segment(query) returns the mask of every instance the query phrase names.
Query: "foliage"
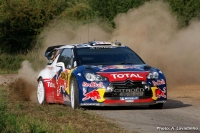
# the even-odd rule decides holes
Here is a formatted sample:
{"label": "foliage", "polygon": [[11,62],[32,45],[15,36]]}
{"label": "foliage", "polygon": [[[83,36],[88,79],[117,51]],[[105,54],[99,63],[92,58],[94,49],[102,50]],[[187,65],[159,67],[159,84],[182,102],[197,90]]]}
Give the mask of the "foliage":
{"label": "foliage", "polygon": [[21,54],[16,55],[14,56],[15,55],[5,54],[0,54],[0,63],[1,61],[0,66],[0,74],[5,73],[17,73],[17,71],[21,66],[22,61],[26,59],[26,56]]}
{"label": "foliage", "polygon": [[0,52],[17,53],[24,52],[27,50],[32,49],[34,46],[34,42],[44,26],[51,20],[61,13],[65,8],[65,0],[50,0],[52,1],[46,0],[11,0],[13,1],[6,0],[2,0],[0,4],[0,43],[1,50]]}
{"label": "foliage", "polygon": [[197,17],[200,18],[200,1],[198,0],[167,0],[169,3],[172,10],[176,15],[178,19],[179,23],[179,27],[185,27],[189,25],[190,20],[191,20]]}
{"label": "foliage", "polygon": [[[72,23],[76,25],[85,24],[92,22],[101,25],[107,25],[111,28],[115,28],[114,18],[120,13],[125,13],[132,8],[136,8],[147,2],[151,0],[1,0],[0,3],[0,53],[9,53],[13,54],[20,53],[26,53],[34,48],[36,44],[40,47],[42,42],[38,45],[38,37],[42,30],[52,22],[55,18],[58,20],[63,20]],[[184,27],[189,25],[190,21],[196,18],[200,18],[200,0],[163,0],[169,3],[172,11],[177,17],[179,21],[179,27]]]}
{"label": "foliage", "polygon": [[94,11],[92,9],[88,4],[88,1],[86,0],[71,0],[71,1],[69,0],[67,3],[67,7],[65,11],[60,15],[61,19],[66,19],[76,21],[87,21],[93,19],[94,15]]}
{"label": "foliage", "polygon": [[94,11],[97,16],[103,18],[103,20],[108,22],[109,23],[115,28],[115,24],[113,20],[116,15],[120,13],[126,13],[129,9],[134,8],[136,8],[144,3],[145,2],[150,0],[120,0],[89,0],[88,4],[90,5],[90,6]]}

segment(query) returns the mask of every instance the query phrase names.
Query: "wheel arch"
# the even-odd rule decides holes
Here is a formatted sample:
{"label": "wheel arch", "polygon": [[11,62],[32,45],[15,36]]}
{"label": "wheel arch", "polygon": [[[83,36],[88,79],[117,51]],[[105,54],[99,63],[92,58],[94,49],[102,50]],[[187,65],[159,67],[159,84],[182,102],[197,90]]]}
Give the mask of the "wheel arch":
{"label": "wheel arch", "polygon": [[79,102],[80,104],[81,102],[80,98],[81,100],[83,96],[83,94],[82,84],[79,82],[81,82],[81,78],[75,73],[73,72],[71,75],[70,80],[71,82],[72,77],[76,79],[78,89],[79,93]]}
{"label": "wheel arch", "polygon": [[50,78],[49,71],[47,69],[43,69],[39,74],[37,78],[37,81],[41,78],[45,79],[46,77],[47,79]]}

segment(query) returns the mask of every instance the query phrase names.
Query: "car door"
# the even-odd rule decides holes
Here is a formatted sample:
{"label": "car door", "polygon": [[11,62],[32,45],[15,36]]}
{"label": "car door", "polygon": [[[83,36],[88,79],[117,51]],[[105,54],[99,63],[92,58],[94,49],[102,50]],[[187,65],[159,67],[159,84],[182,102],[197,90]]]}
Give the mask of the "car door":
{"label": "car door", "polygon": [[56,88],[56,82],[55,77],[56,77],[55,75],[57,70],[56,70],[55,66],[57,61],[56,62],[57,55],[58,55],[60,51],[59,49],[56,49],[50,53],[51,55],[52,56],[48,58],[49,62],[48,60],[47,67],[45,68],[47,73],[46,74],[51,78],[45,79],[46,78],[42,79],[45,81],[43,82],[47,82],[47,89],[45,90],[46,92],[46,101],[49,103],[55,103],[56,101],[55,102],[54,92]]}
{"label": "car door", "polygon": [[70,102],[69,98],[69,94],[67,93],[66,89],[68,86],[68,74],[72,66],[73,54],[72,49],[68,48],[65,48],[62,52],[60,56],[58,58],[56,67],[60,67],[61,68],[56,70],[58,70],[57,74],[56,83],[56,88],[54,94],[55,99],[57,103],[61,103],[64,104],[66,102]]}

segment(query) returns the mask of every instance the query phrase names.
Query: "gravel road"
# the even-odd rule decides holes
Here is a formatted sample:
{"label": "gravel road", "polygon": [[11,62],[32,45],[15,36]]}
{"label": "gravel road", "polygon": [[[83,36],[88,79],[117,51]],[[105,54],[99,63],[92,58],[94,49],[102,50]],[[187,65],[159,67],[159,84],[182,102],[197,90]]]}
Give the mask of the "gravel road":
{"label": "gravel road", "polygon": [[[200,91],[199,86],[185,86],[179,87],[181,86],[177,87],[174,87],[173,90],[168,90],[168,102],[163,106],[165,107],[161,110],[151,110],[146,106],[123,107],[95,108],[91,110],[91,111],[100,115],[106,117],[112,122],[114,122],[120,125],[125,129],[129,131],[135,131],[143,133],[160,133],[158,132],[165,133],[175,132],[182,133],[193,133],[200,132]],[[193,128],[190,130],[186,130],[190,128]],[[185,129],[183,131],[183,128],[187,128]],[[198,128],[198,131],[195,130]]]}
{"label": "gravel road", "polygon": [[[91,108],[87,111],[106,117],[109,121],[114,122],[118,124],[128,131],[136,131],[142,133],[159,133],[157,132],[166,133],[174,132],[183,133],[191,133],[200,132],[200,85],[195,85],[191,86],[179,86],[168,89],[168,102],[164,106],[163,110],[151,110],[146,106],[123,107],[99,107]],[[18,77],[15,75],[0,75],[0,84],[6,85],[13,81]],[[199,131],[186,130],[190,128],[197,129]],[[186,128],[184,131],[181,129]]]}

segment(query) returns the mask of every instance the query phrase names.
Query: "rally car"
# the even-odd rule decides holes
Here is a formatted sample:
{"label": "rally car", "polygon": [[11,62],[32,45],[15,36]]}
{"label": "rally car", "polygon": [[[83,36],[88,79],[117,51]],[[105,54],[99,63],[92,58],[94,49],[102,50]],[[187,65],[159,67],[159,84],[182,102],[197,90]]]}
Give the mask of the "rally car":
{"label": "rally car", "polygon": [[47,66],[39,74],[37,79],[38,83],[37,92],[37,99],[39,104],[50,103],[68,104],[74,109],[84,106],[121,106],[144,105],[149,105],[150,108],[157,109],[161,109],[167,100],[166,78],[161,70],[152,67],[146,64],[133,50],[119,42],[111,43],[112,42],[92,41],[87,43],[64,45],[60,45],[48,47],[45,54],[48,60]]}

